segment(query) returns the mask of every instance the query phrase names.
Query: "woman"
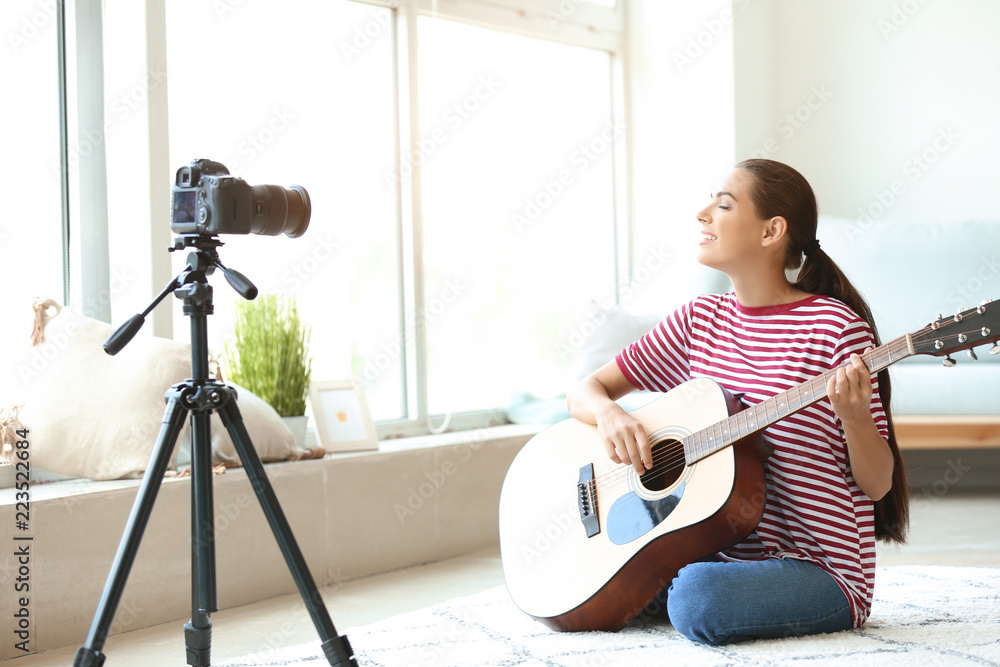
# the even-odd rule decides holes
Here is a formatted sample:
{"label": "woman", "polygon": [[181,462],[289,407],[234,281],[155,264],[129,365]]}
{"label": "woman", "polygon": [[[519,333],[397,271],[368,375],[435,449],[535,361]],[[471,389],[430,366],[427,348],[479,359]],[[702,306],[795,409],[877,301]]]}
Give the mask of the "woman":
{"label": "woman", "polygon": [[[867,303],[818,244],[816,199],[807,181],[796,170],[772,160],[748,160],[738,164],[698,218],[702,231],[698,262],[723,272],[732,280],[733,293],[697,297],[664,319],[658,326],[571,390],[568,401],[573,417],[596,426],[612,461],[632,465],[639,474],[652,467],[651,448],[643,427],[613,401],[635,389],[666,391],[698,375],[711,377],[749,406],[836,367],[825,399],[767,428],[762,436],[775,449],[767,462],[767,494],[763,518],[753,533],[728,550],[682,568],[667,591],[667,612],[675,628],[692,640],[710,644],[836,631],[861,626],[869,616],[873,591],[876,539],[904,542],[908,500],[904,468],[894,438],[889,408],[890,388],[886,370],[873,379],[858,355],[880,342]],[[795,283],[788,280],[786,270],[799,269]]]}

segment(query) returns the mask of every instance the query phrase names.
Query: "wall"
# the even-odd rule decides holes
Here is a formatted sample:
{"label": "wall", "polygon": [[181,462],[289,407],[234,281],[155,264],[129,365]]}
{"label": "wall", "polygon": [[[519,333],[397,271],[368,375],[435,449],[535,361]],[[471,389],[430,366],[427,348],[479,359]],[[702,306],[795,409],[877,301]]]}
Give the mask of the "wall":
{"label": "wall", "polygon": [[694,214],[705,206],[719,180],[733,163],[734,122],[732,97],[733,19],[744,0],[699,2],[634,0],[629,4],[632,146],[633,289],[622,297],[623,306],[636,312],[663,313],[704,290],[715,289],[720,275],[694,262],[700,229]]}
{"label": "wall", "polygon": [[738,159],[753,155],[781,160],[798,168],[814,185],[822,213],[859,219],[867,224],[890,218],[956,220],[997,217],[990,198],[995,170],[993,157],[1000,151],[1000,136],[994,128],[1000,101],[1000,48],[993,32],[1000,23],[1000,4],[986,0],[953,0],[947,3],[930,0],[828,0],[804,2],[797,0],[753,0],[734,14],[735,152]]}
{"label": "wall", "polygon": [[1000,110],[1000,44],[991,33],[1000,23],[1000,4],[989,0],[736,0],[686,3],[675,0],[632,0],[629,8],[633,190],[631,196],[633,233],[632,262],[636,282],[622,303],[632,311],[662,313],[701,291],[727,289],[728,282],[693,262],[698,230],[694,217],[721,176],[735,161],[753,156],[780,160],[795,166],[810,180],[818,197],[821,214],[847,218],[864,227],[889,218],[954,221],[997,217],[991,202],[994,156],[1000,153],[1000,134],[993,126]]}

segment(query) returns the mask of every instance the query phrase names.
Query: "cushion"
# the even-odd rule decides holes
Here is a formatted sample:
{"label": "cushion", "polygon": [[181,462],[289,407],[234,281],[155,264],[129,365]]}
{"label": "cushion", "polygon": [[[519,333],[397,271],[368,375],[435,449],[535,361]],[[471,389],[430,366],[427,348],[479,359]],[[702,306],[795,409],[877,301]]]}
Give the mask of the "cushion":
{"label": "cushion", "polygon": [[[116,357],[108,356],[101,347],[114,328],[47,299],[36,301],[38,331],[45,339],[14,354],[0,370],[0,405],[19,405],[18,418],[30,432],[32,466],[56,473],[99,480],[138,477],[145,471],[164,417],[166,390],[190,376],[190,344],[138,334]],[[255,447],[263,460],[285,460],[297,452],[292,434],[272,408],[245,389],[238,389],[240,410]],[[216,413],[211,418],[213,459],[234,463],[233,446]],[[189,442],[189,426],[185,426],[171,455],[170,468],[176,467],[178,444]]]}
{"label": "cushion", "polygon": [[621,350],[650,331],[662,318],[657,315],[635,314],[617,306],[606,309],[598,309],[592,317],[593,330],[582,342],[577,359],[577,378],[582,379],[614,359]]}
{"label": "cushion", "polygon": [[[579,326],[579,340],[570,340],[571,345],[579,348],[576,361],[577,379],[581,380],[614,359],[621,350],[651,330],[661,320],[660,316],[636,314],[617,306],[601,310],[595,303],[587,326]],[[528,392],[516,392],[511,397],[507,410],[507,418],[514,424],[550,424],[571,418],[564,395],[553,398],[538,397]],[[647,392],[635,391],[619,399],[618,403],[629,412],[648,403],[652,395]]]}
{"label": "cushion", "polygon": [[[280,415],[265,400],[234,383],[228,382],[237,392],[237,405],[255,448],[263,461],[279,461],[299,458],[300,451],[296,445],[295,437]],[[224,463],[228,468],[241,465],[239,458],[234,445],[218,414],[213,413],[211,420],[211,440],[213,461]],[[182,465],[190,460],[190,424],[184,427],[179,438],[178,462]]]}

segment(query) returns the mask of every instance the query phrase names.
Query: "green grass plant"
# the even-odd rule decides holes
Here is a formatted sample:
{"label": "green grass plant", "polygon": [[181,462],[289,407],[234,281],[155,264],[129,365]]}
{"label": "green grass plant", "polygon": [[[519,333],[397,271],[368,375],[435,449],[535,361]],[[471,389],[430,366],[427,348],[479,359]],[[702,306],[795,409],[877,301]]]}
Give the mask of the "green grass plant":
{"label": "green grass plant", "polygon": [[238,302],[236,306],[235,339],[226,343],[223,364],[226,379],[249,390],[266,401],[282,416],[304,416],[311,377],[311,356],[309,350],[311,332],[300,316],[295,299],[276,294],[260,295],[255,300]]}

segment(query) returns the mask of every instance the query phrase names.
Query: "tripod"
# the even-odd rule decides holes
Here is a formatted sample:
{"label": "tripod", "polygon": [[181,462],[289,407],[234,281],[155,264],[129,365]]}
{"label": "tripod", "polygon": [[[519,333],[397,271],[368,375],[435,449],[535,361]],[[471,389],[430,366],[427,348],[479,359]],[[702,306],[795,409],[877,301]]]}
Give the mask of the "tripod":
{"label": "tripod", "polygon": [[184,630],[188,665],[207,667],[211,659],[211,613],[217,611],[210,434],[210,415],[217,410],[230,436],[283,555],[322,641],[321,646],[330,666],[358,666],[346,636],[338,636],[244,424],[236,402],[236,390],[208,376],[207,315],[213,314],[212,289],[206,279],[217,267],[222,269],[229,284],[246,299],[254,299],[258,289],[239,272],[224,267],[216,250],[222,244],[217,237],[186,234],[176,237],[171,252],[191,247],[186,268],[166,286],[142,314],[135,315],[106,340],[104,350],[114,356],[133,338],[151,310],[171,292],[184,302],[183,313],[191,318],[192,377],[171,387],[166,394],[167,405],[161,428],[85,644],[75,655],[74,667],[100,667],[106,660],[102,651],[171,455],[187,415],[191,412],[192,502],[192,615]]}

